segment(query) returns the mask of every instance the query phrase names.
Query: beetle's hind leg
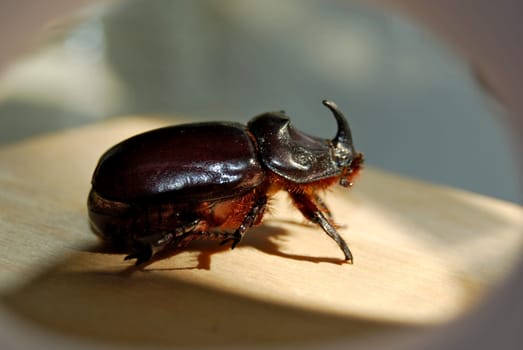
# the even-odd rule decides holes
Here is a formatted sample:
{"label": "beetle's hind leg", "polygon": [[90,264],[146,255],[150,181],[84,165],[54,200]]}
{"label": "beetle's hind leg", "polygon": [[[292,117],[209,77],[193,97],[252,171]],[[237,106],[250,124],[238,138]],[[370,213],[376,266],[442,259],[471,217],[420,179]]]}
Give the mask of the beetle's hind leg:
{"label": "beetle's hind leg", "polygon": [[136,259],[136,265],[139,265],[150,260],[155,254],[161,251],[171,243],[175,236],[171,233],[165,232],[167,233],[160,233],[151,235],[141,238],[136,239],[133,249],[133,252],[125,257],[124,260]]}
{"label": "beetle's hind leg", "polygon": [[195,221],[177,228],[172,232],[161,232],[152,234],[142,237],[135,238],[133,243],[132,252],[123,259],[126,260],[136,259],[136,265],[139,265],[150,260],[153,256],[162,251],[170,245],[183,246],[188,244],[190,240],[185,243],[184,239],[188,233],[191,233],[198,224],[198,220]]}

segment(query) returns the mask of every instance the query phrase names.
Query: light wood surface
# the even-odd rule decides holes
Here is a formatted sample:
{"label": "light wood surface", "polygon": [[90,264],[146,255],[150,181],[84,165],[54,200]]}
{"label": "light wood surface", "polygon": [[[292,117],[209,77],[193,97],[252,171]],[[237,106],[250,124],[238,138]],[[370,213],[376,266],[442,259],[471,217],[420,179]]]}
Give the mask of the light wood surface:
{"label": "light wood surface", "polygon": [[479,302],[486,293],[509,273],[519,257],[523,244],[523,210],[520,206],[475,194],[416,181],[367,167],[351,190],[335,189],[324,196],[338,222],[347,225],[339,231],[348,242],[355,257],[354,265],[344,264],[338,247],[318,228],[305,223],[283,194],[275,198],[262,226],[251,230],[237,248],[232,251],[213,242],[196,242],[186,250],[136,271],[120,254],[104,251],[88,226],[85,204],[92,172],[100,155],[113,144],[131,135],[166,124],[164,120],[128,117],[37,138],[0,149],[0,309],[2,313],[55,335],[110,344],[181,346],[320,343],[409,331],[447,321],[462,314]]}

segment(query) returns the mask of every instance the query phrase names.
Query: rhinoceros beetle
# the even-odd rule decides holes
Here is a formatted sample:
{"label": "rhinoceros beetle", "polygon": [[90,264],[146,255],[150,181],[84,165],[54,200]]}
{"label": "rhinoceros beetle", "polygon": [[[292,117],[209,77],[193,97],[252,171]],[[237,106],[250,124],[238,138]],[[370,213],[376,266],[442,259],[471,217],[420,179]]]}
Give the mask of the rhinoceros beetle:
{"label": "rhinoceros beetle", "polygon": [[229,122],[203,122],[165,127],[140,134],[118,143],[101,156],[92,178],[92,188],[88,197],[88,209],[92,230],[105,240],[124,249],[128,254],[125,259],[136,259],[136,265],[146,262],[156,253],[170,247],[182,249],[193,239],[216,239],[235,247],[249,228],[261,223],[268,199],[280,190],[286,191],[295,206],[307,219],[320,226],[339,246],[347,262],[352,263],[352,255],[345,241],[338,233],[331,213],[317,193],[337,183],[345,187],[350,187],[363,162],[362,154],[355,151],[348,122],[334,102],[324,100],[323,104],[334,114],[338,128],[336,136],[331,140],[318,138],[296,130],[284,112],[265,113],[255,117],[245,125]]}

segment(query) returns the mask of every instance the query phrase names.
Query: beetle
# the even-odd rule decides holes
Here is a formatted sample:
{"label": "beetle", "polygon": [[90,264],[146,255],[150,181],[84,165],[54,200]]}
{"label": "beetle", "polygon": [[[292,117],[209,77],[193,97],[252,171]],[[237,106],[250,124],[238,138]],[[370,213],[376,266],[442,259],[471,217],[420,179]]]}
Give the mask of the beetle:
{"label": "beetle", "polygon": [[177,125],[153,130],[134,136],[115,145],[102,155],[95,169],[88,198],[88,212],[92,230],[106,241],[125,250],[125,260],[136,259],[137,265],[148,261],[157,253],[168,247],[182,249],[193,239],[214,239],[236,246],[249,228],[261,223],[269,199],[280,190],[286,191],[295,206],[305,218],[318,225],[334,240],[342,251],[347,262],[352,263],[353,257],[347,244],[337,231],[332,214],[318,194],[334,184],[349,188],[363,164],[363,155],[355,150],[348,122],[334,102],[324,99],[323,104],[331,111],[337,123],[337,133],[332,140],[311,136],[294,128],[285,112],[270,112],[256,116],[245,125],[231,122],[208,122]]}

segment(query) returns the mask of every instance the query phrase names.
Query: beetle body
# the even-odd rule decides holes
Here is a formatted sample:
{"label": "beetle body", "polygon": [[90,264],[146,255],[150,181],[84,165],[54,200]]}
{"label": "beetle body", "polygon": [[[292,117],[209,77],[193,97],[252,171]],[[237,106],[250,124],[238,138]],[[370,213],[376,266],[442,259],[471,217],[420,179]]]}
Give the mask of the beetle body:
{"label": "beetle body", "polygon": [[193,239],[215,239],[232,243],[233,249],[248,229],[261,222],[269,198],[282,189],[288,192],[294,204],[306,218],[319,225],[339,245],[347,261],[352,262],[352,255],[347,245],[336,230],[331,213],[317,194],[322,190],[337,183],[349,187],[363,160],[362,154],[355,151],[347,121],[332,101],[323,102],[333,112],[338,124],[338,133],[332,141],[308,135],[293,128],[288,117],[282,112],[265,113],[252,119],[246,126],[238,123],[218,122],[188,124],[157,129],[130,138],[112,147],[101,158],[94,172],[88,202],[89,218],[94,231],[108,242],[122,247],[130,253],[125,259],[136,258],[138,264],[147,261],[156,253],[168,247],[184,248]]}

